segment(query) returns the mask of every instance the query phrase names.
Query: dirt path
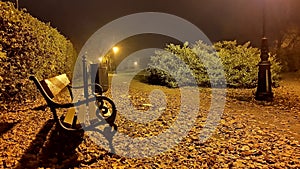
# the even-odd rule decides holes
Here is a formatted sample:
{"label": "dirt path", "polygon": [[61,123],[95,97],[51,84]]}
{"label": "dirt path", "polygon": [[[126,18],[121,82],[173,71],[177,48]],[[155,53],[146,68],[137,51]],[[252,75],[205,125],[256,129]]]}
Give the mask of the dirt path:
{"label": "dirt path", "polygon": [[289,91],[292,93],[293,93],[299,96],[300,98],[300,72],[294,72],[296,73],[291,73],[285,74],[282,76],[282,80],[280,84],[280,85],[284,87]]}

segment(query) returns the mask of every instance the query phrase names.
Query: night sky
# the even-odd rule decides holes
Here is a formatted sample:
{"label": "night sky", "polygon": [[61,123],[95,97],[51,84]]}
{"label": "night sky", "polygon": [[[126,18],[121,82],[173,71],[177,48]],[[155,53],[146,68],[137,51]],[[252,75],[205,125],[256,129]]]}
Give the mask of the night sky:
{"label": "night sky", "polygon": [[[19,0],[20,7],[25,8],[34,16],[45,22],[50,22],[52,26],[57,28],[63,34],[72,41],[78,51],[95,31],[111,21],[123,16],[139,12],[163,12],[173,14],[183,18],[194,24],[198,27],[207,35],[210,40],[214,42],[222,40],[230,40],[237,39],[240,44],[250,40],[254,46],[259,46],[262,35],[262,0],[146,0],[111,0],[107,1],[99,0]],[[288,24],[292,23],[300,25],[300,21],[297,11],[300,7],[300,0],[266,0],[267,8],[267,37],[272,41],[280,36],[280,31],[284,29]],[[154,38],[148,35],[141,37],[145,41],[149,42],[150,46],[155,42]],[[126,40],[133,46],[136,43],[134,39],[138,40],[137,36]]]}

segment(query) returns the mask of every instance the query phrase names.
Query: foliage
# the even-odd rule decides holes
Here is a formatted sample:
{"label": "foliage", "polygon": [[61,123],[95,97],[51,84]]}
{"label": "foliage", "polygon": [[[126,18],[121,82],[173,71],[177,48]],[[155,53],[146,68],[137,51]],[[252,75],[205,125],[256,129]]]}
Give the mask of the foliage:
{"label": "foliage", "polygon": [[[242,45],[238,45],[236,41],[224,41],[213,44],[218,54],[222,61],[226,75],[226,80],[229,87],[236,87],[251,88],[256,86],[257,82],[258,68],[258,64],[260,60],[260,49],[251,47],[249,42]],[[281,71],[281,67],[276,60],[274,55],[270,55],[269,59],[272,65],[271,67],[272,77],[273,86],[277,86],[279,78],[279,72]]]}
{"label": "foliage", "polygon": [[[197,84],[201,86],[209,86],[212,84],[218,86],[226,83],[221,78],[225,76],[226,81],[228,87],[241,88],[252,88],[256,86],[257,82],[258,68],[258,64],[260,60],[260,50],[256,48],[251,47],[249,42],[239,46],[236,41],[228,41],[218,42],[211,46],[199,41],[194,44],[190,48],[186,42],[183,46],[171,44],[166,47],[165,52],[156,52],[156,55],[151,57],[151,62],[148,69],[149,75],[148,79],[150,83],[165,85],[171,87],[178,87],[178,81],[180,80],[182,85],[188,85],[191,83],[189,78],[186,78],[187,74],[191,74],[195,79]],[[271,68],[273,85],[277,86],[279,78],[279,74],[281,67],[275,59],[273,55],[271,55],[270,60],[272,65]],[[174,59],[176,55],[177,59]],[[177,61],[181,59],[181,62]],[[189,73],[190,70],[193,73]],[[176,81],[174,75],[176,75]]]}
{"label": "foliage", "polygon": [[277,57],[280,61],[281,62],[283,67],[283,71],[289,72],[292,71],[296,71],[300,69],[300,56],[299,58],[300,52],[300,28],[296,26],[288,26],[288,28],[284,31],[283,32],[280,39],[276,42],[276,47],[275,51],[277,55]]}
{"label": "foliage", "polygon": [[[184,62],[175,56],[169,51],[167,50],[163,50],[165,51],[157,51],[155,52],[156,56],[151,57],[151,62],[147,71],[150,72],[148,79],[148,81],[154,83],[152,84],[164,85],[170,87],[178,87],[179,84],[176,82],[182,82],[181,85],[188,85],[193,83],[193,79],[189,76],[191,73],[189,67],[190,65],[185,64]],[[180,48],[183,54],[188,54],[185,56],[189,56],[193,54],[187,47],[187,46],[182,47],[184,48]],[[173,48],[177,48],[178,47],[172,44],[171,44],[169,49],[175,47]],[[190,59],[197,58],[195,57],[191,57]],[[183,61],[186,61],[190,58],[185,58],[187,59]]]}
{"label": "foliage", "polygon": [[2,80],[0,87],[0,100],[7,103],[14,101],[22,102],[29,98],[35,97],[35,88],[33,88],[32,83],[28,81],[28,77],[30,74],[34,74],[39,78],[45,78],[57,75],[57,74],[66,73],[71,77],[72,67],[75,57],[75,51],[72,44],[62,35],[55,29],[50,26],[50,24],[46,24],[33,17],[24,10],[20,11],[14,8],[13,4],[9,2],[0,2],[0,65],[1,69],[0,74],[0,80]]}

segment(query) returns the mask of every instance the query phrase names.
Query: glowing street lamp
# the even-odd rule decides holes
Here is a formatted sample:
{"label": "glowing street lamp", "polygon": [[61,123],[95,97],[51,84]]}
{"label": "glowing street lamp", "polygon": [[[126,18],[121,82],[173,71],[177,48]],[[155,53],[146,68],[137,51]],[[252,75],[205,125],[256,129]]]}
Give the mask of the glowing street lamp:
{"label": "glowing street lamp", "polygon": [[116,66],[112,66],[116,63],[113,63],[114,58],[113,58],[119,51],[120,50],[119,47],[115,46],[112,48],[112,54],[108,56],[109,58],[108,57],[109,63],[109,70],[112,71],[113,71],[114,68],[112,68]]}
{"label": "glowing street lamp", "polygon": [[268,60],[269,56],[268,41],[266,37],[266,2],[267,1],[263,0],[263,35],[261,45],[261,54],[260,56],[261,60],[259,64],[258,63],[259,68],[258,77],[258,84],[256,93],[255,98],[257,100],[262,100],[269,101],[273,99],[272,86],[271,88],[272,83],[271,78],[271,73],[270,69],[271,65],[270,61]]}
{"label": "glowing street lamp", "polygon": [[99,59],[100,65],[103,61],[103,57],[99,57]]}
{"label": "glowing street lamp", "polygon": [[119,48],[115,46],[115,47],[112,48],[114,53],[115,54],[119,52]]}

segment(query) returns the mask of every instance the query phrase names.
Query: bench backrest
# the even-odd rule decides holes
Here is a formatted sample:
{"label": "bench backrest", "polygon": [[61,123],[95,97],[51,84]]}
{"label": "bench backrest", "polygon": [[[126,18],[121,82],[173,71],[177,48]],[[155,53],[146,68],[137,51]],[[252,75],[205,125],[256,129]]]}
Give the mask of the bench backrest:
{"label": "bench backrest", "polygon": [[57,76],[47,79],[40,81],[40,82],[46,93],[47,93],[50,98],[54,98],[54,96],[55,96],[61,92],[66,86],[70,84],[70,80],[68,78],[66,74],[62,74],[62,75]]}

